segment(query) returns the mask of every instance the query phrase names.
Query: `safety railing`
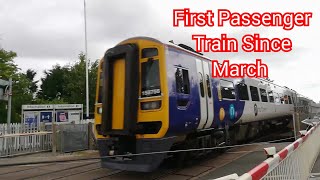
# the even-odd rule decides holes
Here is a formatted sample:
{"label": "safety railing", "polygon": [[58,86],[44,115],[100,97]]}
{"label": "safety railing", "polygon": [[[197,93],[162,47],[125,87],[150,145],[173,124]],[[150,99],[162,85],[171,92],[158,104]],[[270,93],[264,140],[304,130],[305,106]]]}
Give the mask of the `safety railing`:
{"label": "safety railing", "polygon": [[309,179],[310,173],[319,154],[320,148],[320,140],[319,142],[320,133],[319,122],[317,123],[312,123],[316,125],[305,133],[303,133],[302,137],[298,139],[294,142],[286,147],[282,150],[266,160],[262,162],[262,163],[240,177],[237,179],[244,180],[254,180],[263,179],[270,180],[268,179],[276,180],[280,179],[293,180],[300,180]]}
{"label": "safety railing", "polygon": [[38,132],[40,129],[40,125],[38,124],[28,124],[16,123],[12,123],[10,124],[0,124],[0,137],[1,135],[12,134],[29,133],[34,132]]}
{"label": "safety railing", "polygon": [[29,133],[9,134],[1,135],[0,138],[0,157],[5,157],[22,154],[32,153],[36,152],[47,151],[51,149],[52,143],[52,132],[31,132]]}

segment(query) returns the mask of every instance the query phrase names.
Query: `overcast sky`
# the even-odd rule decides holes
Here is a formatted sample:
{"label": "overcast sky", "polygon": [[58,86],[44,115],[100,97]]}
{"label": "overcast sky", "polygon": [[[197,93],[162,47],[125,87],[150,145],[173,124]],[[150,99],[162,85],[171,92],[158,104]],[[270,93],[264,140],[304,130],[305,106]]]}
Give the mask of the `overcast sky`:
{"label": "overcast sky", "polygon": [[[253,62],[257,58],[261,58],[269,67],[269,76],[278,84],[292,88],[316,101],[320,100],[320,76],[319,40],[320,18],[319,13],[320,1],[300,1],[284,0],[280,2],[275,0],[261,1],[239,0],[235,1],[217,0],[198,1],[164,0],[160,1],[134,0],[87,0],[88,57],[93,60],[101,58],[106,50],[124,39],[136,36],[150,36],[166,42],[173,39],[177,43],[183,43],[195,48],[195,42],[191,40],[191,35],[203,33],[210,37],[219,37],[221,33],[226,33],[231,37],[237,37],[240,43],[242,35],[249,33],[260,33],[262,37],[277,38],[289,37],[293,42],[293,50],[289,53],[209,53],[205,55],[211,58],[222,60],[229,59],[233,62]],[[0,0],[0,47],[17,52],[18,56],[15,61],[23,71],[29,68],[36,70],[39,78],[43,75],[43,71],[50,68],[57,63],[62,65],[74,62],[80,52],[84,50],[84,35],[83,0]],[[273,12],[277,11],[288,12],[308,11],[313,12],[310,27],[297,27],[290,31],[284,31],[281,27],[237,28],[228,26],[222,27],[196,28],[176,28],[172,27],[172,12],[173,8],[189,8],[193,11],[205,11],[209,9],[215,12],[220,8],[228,9],[233,12]]]}

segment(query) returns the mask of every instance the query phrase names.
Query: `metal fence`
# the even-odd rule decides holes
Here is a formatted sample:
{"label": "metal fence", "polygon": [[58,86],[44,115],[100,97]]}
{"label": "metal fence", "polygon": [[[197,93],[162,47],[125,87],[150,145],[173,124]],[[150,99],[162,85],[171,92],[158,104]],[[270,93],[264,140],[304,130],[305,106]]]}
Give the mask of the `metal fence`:
{"label": "metal fence", "polygon": [[[55,146],[59,152],[70,152],[89,149],[89,144],[93,144],[90,142],[92,135],[92,124],[93,120],[83,120],[76,124],[56,124],[56,133],[52,133],[52,124],[29,124],[13,123],[8,126],[7,124],[0,124],[0,157],[4,157],[23,154],[39,152],[44,151],[50,151]],[[55,134],[55,144],[53,141],[53,134]]]}
{"label": "metal fence", "polygon": [[0,124],[0,157],[5,157],[15,155],[45,151],[51,150],[51,136],[52,132],[40,131],[40,127],[35,124],[27,125],[14,123],[9,125],[9,128],[7,124]]}
{"label": "metal fence", "polygon": [[245,180],[254,180],[263,179],[270,180],[268,179],[276,180],[280,179],[293,180],[300,180],[308,179],[311,171],[318,156],[320,151],[320,143],[319,139],[320,135],[320,130],[319,123],[318,123],[308,131],[305,135],[294,142],[276,154],[271,158],[269,158],[253,169],[247,173],[246,173],[238,179]]}
{"label": "metal fence", "polygon": [[38,132],[36,131],[40,130],[40,125],[36,124],[31,124],[27,125],[27,124],[16,123],[12,123],[8,126],[7,124],[0,124],[0,137],[1,135],[12,134],[18,134],[25,133]]}
{"label": "metal fence", "polygon": [[57,126],[57,150],[61,152],[70,152],[89,149],[89,124],[63,124]]}

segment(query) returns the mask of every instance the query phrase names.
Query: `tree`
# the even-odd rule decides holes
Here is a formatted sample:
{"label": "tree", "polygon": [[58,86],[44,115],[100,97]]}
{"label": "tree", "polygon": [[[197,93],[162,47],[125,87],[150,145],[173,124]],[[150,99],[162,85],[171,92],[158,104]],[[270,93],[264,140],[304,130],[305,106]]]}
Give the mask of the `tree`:
{"label": "tree", "polygon": [[45,73],[45,77],[41,78],[42,83],[40,87],[42,89],[38,92],[37,97],[40,99],[48,100],[59,99],[64,95],[66,94],[65,86],[66,82],[66,77],[69,71],[69,67],[62,67],[59,65],[55,65],[51,70],[47,70],[43,73]]}
{"label": "tree", "polygon": [[33,70],[32,69],[28,69],[26,72],[26,77],[30,80],[31,84],[29,88],[32,93],[35,94],[37,91],[38,86],[37,85],[38,81],[35,81],[34,79],[37,73]]}
{"label": "tree", "polygon": [[0,78],[4,79],[8,79],[14,75],[18,70],[17,66],[18,65],[14,64],[13,59],[18,55],[14,52],[10,51],[5,51],[4,49],[0,49]]}
{"label": "tree", "polygon": [[[51,101],[55,99],[62,99],[64,102],[69,103],[83,104],[86,105],[86,75],[85,71],[86,67],[85,55],[83,53],[79,53],[78,59],[74,64],[70,64],[62,67],[59,65],[54,66],[52,69],[45,71],[45,77],[41,79],[42,84],[41,89],[38,93],[37,98]],[[89,64],[89,86],[90,112],[94,111],[95,96],[97,71],[98,61]]]}
{"label": "tree", "polygon": [[30,87],[32,86],[32,82],[27,78],[26,74],[22,73],[17,73],[17,74],[13,80],[13,84],[12,103],[12,122],[21,122],[21,111],[22,105],[31,103],[33,99],[33,92],[30,91]]}
{"label": "tree", "polygon": [[[12,117],[11,122],[20,122],[21,118],[21,106],[24,104],[29,104],[33,97],[32,92],[30,91],[31,83],[30,79],[27,78],[26,74],[19,72],[19,69],[13,60],[17,55],[16,53],[11,51],[7,51],[3,49],[0,49],[0,75],[1,79],[7,79],[12,78],[13,82],[12,97]],[[7,102],[1,100],[0,105],[0,122],[2,123],[6,122],[7,112]]]}

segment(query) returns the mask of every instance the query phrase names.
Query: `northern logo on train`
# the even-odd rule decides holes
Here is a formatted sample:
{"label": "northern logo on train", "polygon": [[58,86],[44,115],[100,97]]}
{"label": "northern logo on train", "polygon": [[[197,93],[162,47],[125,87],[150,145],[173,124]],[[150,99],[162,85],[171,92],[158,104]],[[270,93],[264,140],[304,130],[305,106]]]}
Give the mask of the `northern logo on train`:
{"label": "northern logo on train", "polygon": [[235,117],[235,108],[233,104],[232,103],[229,107],[229,115],[231,120],[233,120]]}
{"label": "northern logo on train", "polygon": [[256,104],[254,104],[254,113],[256,117],[258,114],[258,108]]}

